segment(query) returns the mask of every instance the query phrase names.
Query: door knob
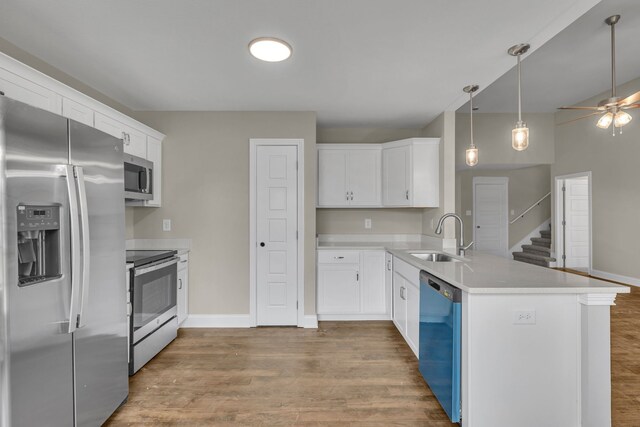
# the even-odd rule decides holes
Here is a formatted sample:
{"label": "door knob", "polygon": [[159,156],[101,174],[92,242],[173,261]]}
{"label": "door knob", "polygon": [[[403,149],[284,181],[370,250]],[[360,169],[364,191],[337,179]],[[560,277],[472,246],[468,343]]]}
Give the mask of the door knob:
{"label": "door knob", "polygon": [[261,247],[264,247],[265,245],[264,241],[263,243],[262,241],[260,244]]}
{"label": "door knob", "polygon": [[479,229],[481,227],[478,225],[475,227]]}

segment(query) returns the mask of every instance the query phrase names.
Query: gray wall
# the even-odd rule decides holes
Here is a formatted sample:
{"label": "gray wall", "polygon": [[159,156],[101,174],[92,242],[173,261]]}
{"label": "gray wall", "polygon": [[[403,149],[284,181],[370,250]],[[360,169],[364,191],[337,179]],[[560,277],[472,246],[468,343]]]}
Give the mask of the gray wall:
{"label": "gray wall", "polygon": [[[530,130],[530,144],[527,150],[519,152],[511,148],[511,132],[517,119],[516,114],[494,113],[474,113],[474,141],[479,150],[479,165],[527,165],[550,164],[554,162],[554,113],[536,114],[527,113],[522,116]],[[465,151],[470,142],[470,136],[469,113],[456,113],[456,157],[455,162],[458,167],[465,167]]]}
{"label": "gray wall", "polygon": [[[422,210],[417,208],[401,209],[354,209],[344,208],[336,209],[320,208],[316,210],[317,233],[322,234],[422,234]],[[317,128],[317,143],[380,143],[420,136],[420,129],[392,129],[370,128]],[[372,220],[372,229],[364,229],[364,221],[367,217]]]}
{"label": "gray wall", "polygon": [[[135,114],[136,118],[167,135],[163,143],[163,204],[162,208],[134,209],[135,238],[192,238],[192,251],[190,255],[190,314],[249,314],[249,138],[303,138],[305,142],[305,261],[305,314],[315,314],[315,257],[316,141],[316,115],[311,112],[144,112]],[[172,219],[172,232],[162,232],[162,219]]]}
{"label": "gray wall", "polygon": [[[474,177],[509,177],[508,190],[508,198],[509,220],[513,220],[526,209],[550,191],[550,165],[540,165],[538,166],[509,170],[469,170],[459,171],[456,176],[458,190],[456,195],[459,200],[456,210],[458,214],[462,216],[465,226],[465,234],[467,242],[472,241],[473,231],[473,188],[472,183]],[[509,247],[512,247],[551,216],[551,209],[550,198],[546,198],[540,205],[529,212],[526,216],[509,226]],[[472,211],[472,216],[466,216],[466,211]],[[516,213],[511,215],[511,209]]]}
{"label": "gray wall", "polygon": [[[570,124],[556,126],[555,137],[555,163],[551,169],[551,177],[587,171],[592,171],[593,247],[593,269],[640,279],[640,247],[638,243],[640,239],[638,213],[640,209],[640,167],[638,163],[640,156],[640,110],[630,110],[633,120],[625,127],[622,135],[612,137],[611,130],[601,130],[594,125],[598,117],[581,120]],[[623,96],[640,91],[640,78],[618,87],[618,93]],[[580,116],[580,112],[563,111],[555,114],[558,123]],[[603,93],[584,102],[585,105],[596,105],[601,99],[609,97],[609,93]]]}

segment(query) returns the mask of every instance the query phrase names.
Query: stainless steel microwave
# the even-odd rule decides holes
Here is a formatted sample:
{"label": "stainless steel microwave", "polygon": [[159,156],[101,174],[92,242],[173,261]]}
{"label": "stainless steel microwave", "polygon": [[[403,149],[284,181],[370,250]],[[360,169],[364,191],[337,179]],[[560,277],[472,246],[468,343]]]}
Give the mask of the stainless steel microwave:
{"label": "stainless steel microwave", "polygon": [[153,199],[153,162],[142,158],[124,153],[124,192],[126,200],[149,200]]}

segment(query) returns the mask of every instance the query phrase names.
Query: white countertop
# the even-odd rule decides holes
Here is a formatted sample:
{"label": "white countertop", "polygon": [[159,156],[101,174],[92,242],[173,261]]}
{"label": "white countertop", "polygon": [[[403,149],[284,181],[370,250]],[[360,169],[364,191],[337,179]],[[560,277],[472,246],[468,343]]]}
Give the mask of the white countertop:
{"label": "white countertop", "polygon": [[351,250],[384,249],[413,266],[426,271],[468,293],[501,294],[565,294],[570,293],[579,294],[598,293],[603,294],[630,293],[629,287],[552,269],[533,265],[475,251],[468,251],[461,262],[434,262],[424,261],[409,255],[410,250],[425,251],[447,252],[424,243],[410,242],[351,242],[323,242],[318,245],[318,250]]}
{"label": "white countertop", "polygon": [[126,250],[176,250],[178,256],[190,253],[191,239],[128,239],[126,242]]}

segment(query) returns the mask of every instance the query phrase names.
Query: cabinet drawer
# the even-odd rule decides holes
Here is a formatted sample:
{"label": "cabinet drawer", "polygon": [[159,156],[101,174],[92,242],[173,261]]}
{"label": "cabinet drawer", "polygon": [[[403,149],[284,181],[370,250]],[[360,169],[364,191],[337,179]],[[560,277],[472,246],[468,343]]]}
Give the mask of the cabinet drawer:
{"label": "cabinet drawer", "polygon": [[319,250],[318,253],[318,263],[323,264],[323,263],[338,264],[359,264],[360,252],[358,251],[329,251]]}
{"label": "cabinet drawer", "polygon": [[396,257],[394,257],[393,262],[393,270],[404,277],[408,281],[415,286],[419,286],[420,278],[420,271],[419,269]]}
{"label": "cabinet drawer", "polygon": [[178,263],[178,271],[180,271],[188,268],[188,258],[189,260],[188,254],[184,254],[179,256],[180,260]]}

